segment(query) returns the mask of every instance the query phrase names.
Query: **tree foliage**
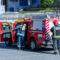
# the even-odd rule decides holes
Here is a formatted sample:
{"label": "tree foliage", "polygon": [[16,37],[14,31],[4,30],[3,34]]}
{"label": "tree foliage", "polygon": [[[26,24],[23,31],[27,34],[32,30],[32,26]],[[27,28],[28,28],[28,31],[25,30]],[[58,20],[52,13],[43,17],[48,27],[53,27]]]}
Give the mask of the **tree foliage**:
{"label": "tree foliage", "polygon": [[45,8],[50,7],[54,2],[54,0],[40,0],[40,5]]}

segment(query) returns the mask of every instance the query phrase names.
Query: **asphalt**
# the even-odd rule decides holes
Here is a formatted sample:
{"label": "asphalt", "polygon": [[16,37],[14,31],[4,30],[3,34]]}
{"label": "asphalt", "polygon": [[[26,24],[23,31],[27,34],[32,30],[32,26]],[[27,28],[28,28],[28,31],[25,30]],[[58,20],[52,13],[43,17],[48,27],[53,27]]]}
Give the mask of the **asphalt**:
{"label": "asphalt", "polygon": [[35,51],[31,51],[31,50],[27,48],[24,50],[18,50],[16,46],[13,46],[9,47],[5,46],[5,44],[4,43],[0,43],[0,60],[60,60],[60,54],[55,55],[54,53],[53,55],[53,49],[45,48],[41,48]]}

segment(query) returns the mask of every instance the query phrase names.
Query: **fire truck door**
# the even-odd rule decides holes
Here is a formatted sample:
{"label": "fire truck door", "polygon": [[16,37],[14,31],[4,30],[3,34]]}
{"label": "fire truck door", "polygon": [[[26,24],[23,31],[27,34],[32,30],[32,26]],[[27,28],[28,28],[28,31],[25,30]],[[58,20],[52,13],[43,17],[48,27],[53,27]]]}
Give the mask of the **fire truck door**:
{"label": "fire truck door", "polygon": [[27,39],[27,33],[28,27],[28,23],[24,23],[22,29],[23,32],[24,30],[24,36],[25,34],[24,38],[26,42]]}
{"label": "fire truck door", "polygon": [[5,38],[11,39],[11,35],[10,26],[7,24],[2,24],[2,28],[3,36],[3,40],[7,39]]}

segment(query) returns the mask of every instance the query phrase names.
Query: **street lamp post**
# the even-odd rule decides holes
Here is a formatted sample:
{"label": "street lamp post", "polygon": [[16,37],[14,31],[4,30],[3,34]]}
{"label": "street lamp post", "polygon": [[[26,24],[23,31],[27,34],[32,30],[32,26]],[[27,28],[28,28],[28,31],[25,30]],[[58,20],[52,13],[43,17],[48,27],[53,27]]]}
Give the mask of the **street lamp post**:
{"label": "street lamp post", "polygon": [[30,8],[30,0],[28,0],[28,8]]}

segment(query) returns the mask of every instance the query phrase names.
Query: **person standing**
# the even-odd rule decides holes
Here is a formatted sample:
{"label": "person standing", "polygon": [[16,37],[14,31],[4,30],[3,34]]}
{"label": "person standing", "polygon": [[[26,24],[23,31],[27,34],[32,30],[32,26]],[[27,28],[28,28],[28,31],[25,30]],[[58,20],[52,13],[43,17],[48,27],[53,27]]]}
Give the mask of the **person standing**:
{"label": "person standing", "polygon": [[21,45],[21,37],[22,25],[18,25],[18,27],[17,25],[15,29],[12,29],[16,31],[17,41],[17,46],[20,51]]}
{"label": "person standing", "polygon": [[58,54],[60,49],[60,24],[58,24],[58,19],[55,19],[54,21],[53,19],[54,27],[51,28],[51,32],[54,34],[52,36],[54,49],[54,54]]}

